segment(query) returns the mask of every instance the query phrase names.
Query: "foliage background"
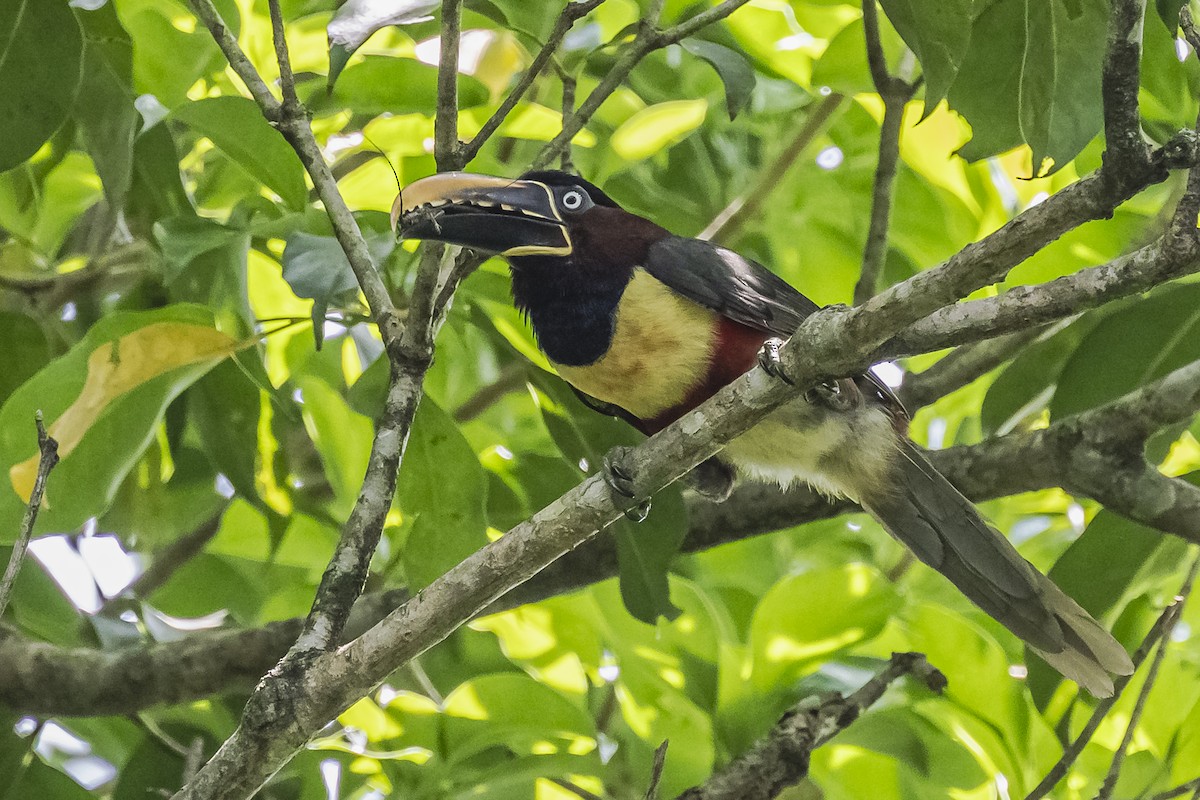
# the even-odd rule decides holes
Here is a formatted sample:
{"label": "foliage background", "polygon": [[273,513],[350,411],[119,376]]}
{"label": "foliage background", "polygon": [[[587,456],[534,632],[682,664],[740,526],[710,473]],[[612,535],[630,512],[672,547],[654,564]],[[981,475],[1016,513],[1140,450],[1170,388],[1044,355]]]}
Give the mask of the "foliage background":
{"label": "foliage background", "polygon": [[[304,616],[360,483],[388,369],[353,278],[293,151],[261,116],[205,30],[178,0],[8,0],[0,10],[0,179],[0,463],[11,482],[0,488],[0,543],[12,541],[32,474],[33,410],[42,409],[65,450],[4,623],[28,638],[66,647],[121,648]],[[865,515],[845,516],[674,558],[686,521],[678,489],[665,491],[645,526],[621,529],[623,579],[480,619],[407,667],[333,723],[263,791],[266,797],[580,797],[641,797],[658,743],[671,740],[661,792],[672,797],[746,749],[800,696],[858,686],[891,650],[920,650],[951,679],[945,696],[899,690],[814,758],[810,778],[786,797],[1023,797],[1061,753],[1060,739],[1088,716],[1090,701],[1025,659],[1020,644],[897,546]],[[693,236],[749,190],[765,202],[725,243],[769,265],[819,303],[850,302],[866,237],[883,105],[869,77],[859,5],[823,0],[755,0],[700,36],[649,54],[574,140],[574,166],[628,208]],[[1100,63],[1108,6],[1099,0],[885,3],[884,45],[895,68],[924,76],[923,94],[905,112],[885,284],[937,263],[1100,164]],[[508,297],[506,267],[492,260],[463,283],[441,337],[368,590],[417,589],[578,482],[608,446],[631,434],[581,408],[553,377]],[[401,308],[412,283],[414,248],[392,243],[386,213],[401,185],[432,173],[438,20],[435,3],[411,3],[403,26],[379,28],[360,49],[339,45],[340,76],[329,78],[329,0],[283,2],[293,60],[315,131]],[[1200,357],[1200,293],[1188,279],[1077,317],[985,377],[921,410],[912,428],[917,441],[936,449],[1035,426],[1096,406]],[[50,719],[0,711],[0,780],[9,797],[140,797],[179,785],[236,725],[246,686],[207,699],[120,715]],[[991,501],[983,509],[1030,559],[1107,620],[1131,650],[1184,578],[1188,548],[1056,489]],[[469,165],[473,172],[518,175],[560,128],[564,75],[586,97],[645,10],[632,0],[608,0],[575,26],[550,70]],[[1178,628],[1139,726],[1116,796],[1142,798],[1198,777],[1200,752],[1200,611],[1193,605]],[[562,4],[483,0],[465,5],[459,137],[474,135],[545,40]],[[1051,279],[1109,260],[1155,237],[1183,184],[1170,180],[1037,253],[990,292]],[[1200,68],[1170,24],[1179,2],[1148,9],[1140,97],[1145,132],[1160,141],[1196,120]],[[1059,796],[1092,797],[1130,718],[1131,690],[1092,740]],[[265,1],[225,0],[216,4],[265,78],[277,77]],[[1172,476],[1200,468],[1200,425],[1158,437],[1155,453]],[[830,121],[789,159],[779,158],[823,104]],[[141,568],[169,564],[153,584],[126,589]],[[664,24],[695,12],[693,3],[670,0]],[[355,3],[339,19],[369,18],[371,3]],[[937,354],[907,359],[901,370],[924,370]]]}

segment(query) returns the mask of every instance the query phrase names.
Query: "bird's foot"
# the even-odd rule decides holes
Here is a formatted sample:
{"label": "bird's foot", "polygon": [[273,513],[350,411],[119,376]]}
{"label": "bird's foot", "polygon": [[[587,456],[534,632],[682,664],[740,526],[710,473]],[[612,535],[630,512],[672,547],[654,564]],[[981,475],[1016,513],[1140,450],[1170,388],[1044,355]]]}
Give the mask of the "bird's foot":
{"label": "bird's foot", "polygon": [[732,491],[735,480],[735,473],[731,466],[715,458],[709,458],[699,464],[683,477],[691,488],[708,500],[714,502],[722,502],[728,498]]}
{"label": "bird's foot", "polygon": [[859,399],[860,395],[856,390],[852,382],[847,379],[839,379],[824,382],[806,392],[804,396],[808,403],[815,405],[819,404],[836,411],[849,411],[855,406]]}
{"label": "bird's foot", "polygon": [[613,447],[602,459],[601,476],[613,491],[615,504],[621,509],[626,518],[636,523],[644,521],[648,515],[651,507],[650,497],[638,501],[632,469],[627,466],[629,458],[630,449],[622,446]]}
{"label": "bird's foot", "polygon": [[766,340],[758,351],[758,363],[761,368],[770,375],[790,385],[795,384],[782,370],[780,355],[780,349],[785,341],[775,336]]}

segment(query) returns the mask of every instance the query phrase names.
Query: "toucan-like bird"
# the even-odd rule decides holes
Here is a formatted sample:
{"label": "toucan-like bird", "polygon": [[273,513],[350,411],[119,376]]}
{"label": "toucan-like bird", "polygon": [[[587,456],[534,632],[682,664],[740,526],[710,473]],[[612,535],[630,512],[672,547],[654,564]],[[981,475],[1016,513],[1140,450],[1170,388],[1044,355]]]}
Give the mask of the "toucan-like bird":
{"label": "toucan-like bird", "polygon": [[[594,408],[624,418],[648,435],[662,429],[757,364],[771,369],[773,348],[819,307],[765,267],[710,242],[676,236],[654,222],[626,211],[591,182],[559,171],[536,171],[515,179],[449,172],[420,180],[405,188],[393,207],[393,222],[402,238],[435,240],[498,254],[510,263],[514,304],[527,314],[541,349],[562,377]],[[907,436],[907,413],[889,389],[870,373],[830,383],[789,403],[724,447],[718,461],[748,476],[787,485],[803,480],[823,493],[854,498],[923,561],[950,579],[966,596],[1028,644],[1057,670],[1099,697],[1113,693],[1112,674],[1131,674],[1133,666],[1123,647],[1079,605],[1023,558],[931,464]],[[612,464],[609,480],[620,492],[624,475]]]}

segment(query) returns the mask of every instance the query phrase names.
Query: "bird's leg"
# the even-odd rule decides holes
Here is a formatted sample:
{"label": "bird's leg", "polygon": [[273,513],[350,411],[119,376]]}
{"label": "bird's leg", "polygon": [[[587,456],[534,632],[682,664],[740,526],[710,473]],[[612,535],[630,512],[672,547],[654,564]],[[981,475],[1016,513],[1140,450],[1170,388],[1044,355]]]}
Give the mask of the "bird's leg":
{"label": "bird's leg", "polygon": [[685,475],[684,479],[689,486],[706,499],[715,502],[722,502],[728,498],[733,489],[735,476],[733,468],[728,464],[714,457],[702,462]]}
{"label": "bird's leg", "polygon": [[[849,379],[828,380],[805,393],[804,398],[811,404],[821,404],[837,411],[848,411],[861,403],[861,394]],[[790,385],[795,383],[782,370],[779,351],[785,341],[775,336],[766,340],[758,352],[758,362],[760,367],[770,375]]]}
{"label": "bird's leg", "polygon": [[794,385],[793,381],[782,371],[780,357],[780,349],[785,341],[775,336],[766,340],[758,351],[758,363],[761,368],[770,375],[790,385]]}
{"label": "bird's leg", "polygon": [[617,446],[609,450],[602,459],[601,475],[615,495],[614,501],[629,520],[638,523],[644,521],[648,515],[651,507],[651,501],[649,497],[638,502],[632,471],[628,466],[629,447]]}

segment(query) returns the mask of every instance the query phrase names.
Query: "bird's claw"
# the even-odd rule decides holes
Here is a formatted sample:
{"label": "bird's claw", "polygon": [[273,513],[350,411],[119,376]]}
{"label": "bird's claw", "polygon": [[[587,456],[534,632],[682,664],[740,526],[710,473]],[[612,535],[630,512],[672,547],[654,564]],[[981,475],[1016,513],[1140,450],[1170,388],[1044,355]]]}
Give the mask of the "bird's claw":
{"label": "bird's claw", "polygon": [[618,446],[613,448],[603,457],[601,472],[603,478],[615,495],[614,500],[627,519],[637,523],[644,521],[648,516],[651,506],[650,498],[638,500],[631,469],[626,466],[628,462],[629,448]]}
{"label": "bird's claw", "polygon": [[785,342],[779,338],[773,337],[766,340],[758,351],[758,364],[768,374],[790,385],[795,384],[782,370],[780,355],[780,349]]}
{"label": "bird's claw", "polygon": [[842,380],[828,380],[807,391],[804,396],[807,402],[814,405],[819,404],[837,411],[849,411],[855,406],[857,392],[847,391]]}

